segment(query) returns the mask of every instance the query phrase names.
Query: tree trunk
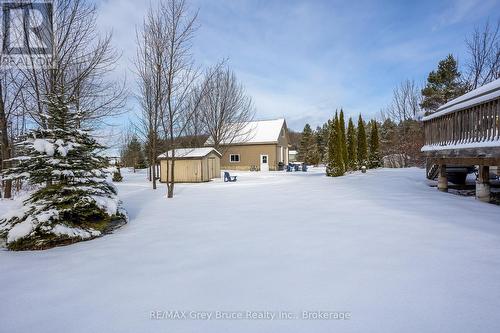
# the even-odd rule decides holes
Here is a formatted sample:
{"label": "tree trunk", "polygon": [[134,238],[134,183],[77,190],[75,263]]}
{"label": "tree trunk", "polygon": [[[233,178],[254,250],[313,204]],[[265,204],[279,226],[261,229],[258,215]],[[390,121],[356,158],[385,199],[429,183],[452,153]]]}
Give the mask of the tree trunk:
{"label": "tree trunk", "polygon": [[169,179],[167,181],[167,186],[168,190],[167,197],[169,198],[173,198],[174,192],[174,184],[175,184],[174,180],[175,174],[174,175],[175,165],[175,160],[174,153],[172,153],[172,159],[170,165],[169,171],[170,175]]}
{"label": "tree trunk", "polygon": [[153,189],[155,190],[157,189],[156,178],[156,162],[153,162],[152,171],[152,175]]}
{"label": "tree trunk", "polygon": [[157,186],[156,185],[156,145],[155,138],[153,138],[151,162],[152,174],[153,189],[156,190]]}
{"label": "tree trunk", "polygon": [[[7,161],[12,157],[11,152],[8,134],[8,126],[7,119],[3,97],[3,88],[0,83],[0,129],[1,135],[0,140],[1,146],[1,155],[2,165],[0,165],[0,171],[4,168],[9,168],[11,163]],[[4,188],[4,198],[9,199],[12,197],[12,180],[7,180],[3,182]]]}

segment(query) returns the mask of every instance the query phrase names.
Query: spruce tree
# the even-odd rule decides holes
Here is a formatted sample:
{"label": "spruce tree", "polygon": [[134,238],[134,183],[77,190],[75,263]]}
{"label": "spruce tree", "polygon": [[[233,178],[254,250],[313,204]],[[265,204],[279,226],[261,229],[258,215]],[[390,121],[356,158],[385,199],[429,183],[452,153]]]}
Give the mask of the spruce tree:
{"label": "spruce tree", "polygon": [[427,113],[431,113],[437,110],[441,106],[451,100],[464,94],[467,90],[467,85],[461,81],[461,74],[458,69],[458,64],[454,57],[450,54],[447,58],[439,62],[437,70],[430,73],[428,77],[426,86],[422,91],[423,100],[420,105]]}
{"label": "spruce tree", "polygon": [[369,163],[369,167],[372,168],[377,168],[381,166],[381,161],[379,147],[379,134],[377,122],[375,120],[371,120],[370,142]]}
{"label": "spruce tree", "polygon": [[367,147],[367,140],[364,121],[363,120],[361,115],[360,115],[358,120],[357,135],[357,153],[358,167],[360,168],[363,166],[367,166],[367,160],[368,156]]}
{"label": "spruce tree", "polygon": [[312,164],[314,157],[314,149],[315,147],[314,142],[315,138],[313,134],[312,130],[309,124],[306,124],[304,128],[302,133],[301,138],[298,154],[298,159],[303,162],[307,164]]}
{"label": "spruce tree", "polygon": [[346,164],[346,168],[347,166],[348,156],[346,138],[346,129],[343,110],[341,109],[339,117],[339,124],[340,132],[339,132],[341,144],[342,153],[344,164]]}
{"label": "spruce tree", "polygon": [[136,135],[134,135],[128,144],[125,153],[124,159],[126,166],[131,167],[135,169],[143,169],[147,167],[143,148]]}
{"label": "spruce tree", "polygon": [[26,179],[35,190],[24,202],[24,206],[12,216],[0,221],[0,236],[6,238],[8,248],[14,250],[37,250],[93,238],[102,234],[114,220],[121,219],[125,221],[125,214],[121,211],[115,187],[107,181],[108,160],[97,153],[105,148],[90,136],[89,131],[80,129],[80,119],[78,113],[72,111],[70,104],[61,96],[48,96],[48,105],[47,128],[41,128],[30,131],[17,146],[18,155],[15,166],[3,171],[4,179]]}
{"label": "spruce tree", "polygon": [[345,165],[343,159],[341,132],[340,123],[339,118],[336,112],[335,117],[331,123],[330,133],[328,145],[329,147],[328,153],[327,176],[333,177],[337,177],[345,175]]}
{"label": "spruce tree", "polygon": [[323,129],[323,128],[318,126],[315,133],[315,142],[316,146],[318,163],[315,164],[323,163],[325,159],[326,148],[325,145],[325,133]]}
{"label": "spruce tree", "polygon": [[357,168],[357,148],[356,131],[352,118],[349,118],[348,124],[347,135],[347,145],[348,159],[346,164],[346,168],[352,171],[356,170]]}

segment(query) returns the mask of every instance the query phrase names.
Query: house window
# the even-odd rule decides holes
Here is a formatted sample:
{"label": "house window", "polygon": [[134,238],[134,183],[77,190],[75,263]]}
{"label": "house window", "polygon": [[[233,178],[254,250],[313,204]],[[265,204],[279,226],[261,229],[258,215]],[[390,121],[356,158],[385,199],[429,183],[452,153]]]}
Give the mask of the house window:
{"label": "house window", "polygon": [[240,155],[238,154],[231,154],[230,157],[230,162],[233,163],[239,163],[240,161]]}

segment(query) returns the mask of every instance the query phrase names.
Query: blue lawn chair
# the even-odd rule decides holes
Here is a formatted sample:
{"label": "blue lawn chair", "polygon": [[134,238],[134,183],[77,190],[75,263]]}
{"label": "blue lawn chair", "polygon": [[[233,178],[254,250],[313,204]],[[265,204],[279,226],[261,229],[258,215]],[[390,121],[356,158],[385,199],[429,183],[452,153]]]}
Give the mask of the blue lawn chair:
{"label": "blue lawn chair", "polygon": [[224,172],[224,182],[236,182],[237,180],[237,176],[230,176],[229,172]]}

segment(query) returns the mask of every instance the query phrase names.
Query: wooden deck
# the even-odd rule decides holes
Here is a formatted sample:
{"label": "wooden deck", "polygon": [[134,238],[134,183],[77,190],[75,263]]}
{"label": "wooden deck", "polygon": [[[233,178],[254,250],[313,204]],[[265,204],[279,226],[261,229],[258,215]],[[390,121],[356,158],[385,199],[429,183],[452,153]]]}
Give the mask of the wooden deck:
{"label": "wooden deck", "polygon": [[438,177],[438,188],[444,192],[448,187],[447,167],[451,172],[477,166],[479,174],[476,186],[476,196],[483,201],[489,201],[489,182],[491,166],[500,166],[500,79],[466,94],[444,105],[434,113],[424,118],[425,145],[421,150],[427,158],[427,169],[429,178]]}

